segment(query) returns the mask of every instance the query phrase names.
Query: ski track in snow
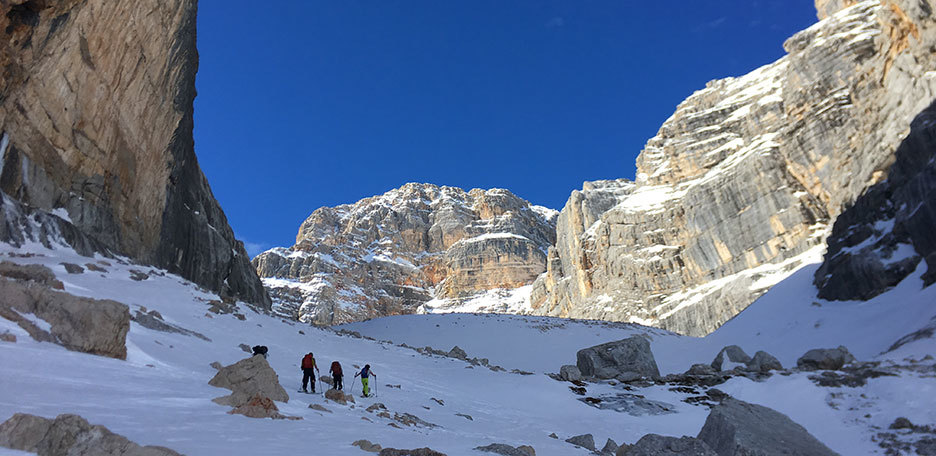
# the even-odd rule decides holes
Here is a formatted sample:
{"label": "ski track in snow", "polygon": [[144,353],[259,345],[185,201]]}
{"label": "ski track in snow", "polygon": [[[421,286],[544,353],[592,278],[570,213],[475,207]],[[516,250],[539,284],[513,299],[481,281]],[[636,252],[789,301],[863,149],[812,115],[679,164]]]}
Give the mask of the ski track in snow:
{"label": "ski track in snow", "polygon": [[[648,432],[674,436],[697,435],[709,409],[680,402],[688,396],[659,385],[634,392],[670,404],[677,413],[638,417],[586,405],[563,384],[544,375],[574,362],[577,349],[642,333],[648,335],[662,374],[685,371],[692,363],[709,363],[723,345],[737,344],[750,354],[764,349],[790,367],[806,349],[846,345],[860,360],[918,358],[936,351],[934,339],[919,340],[887,355],[879,355],[897,339],[925,325],[935,314],[936,287],[920,290],[920,270],[891,291],[867,302],[827,302],[816,299],[811,281],[816,265],[807,266],[776,286],[753,305],[707,338],[690,338],[638,325],[522,316],[457,314],[390,317],[341,326],[391,343],[359,339],[253,312],[241,304],[246,322],[229,314],[205,316],[213,295],[171,274],[138,282],[131,280],[129,269],[142,267],[109,260],[108,273],[67,274],[61,262],[83,264],[93,261],[65,250],[50,251],[34,244],[20,250],[0,244],[3,259],[23,263],[43,263],[53,270],[71,294],[123,301],[134,313],[140,306],[159,311],[167,322],[204,334],[212,341],[150,330],[133,323],[128,336],[128,359],[124,361],[68,351],[57,345],[35,342],[14,323],[0,318],[0,332],[9,331],[17,336],[17,343],[0,343],[0,421],[19,411],[48,417],[73,412],[143,445],[163,445],[185,454],[294,454],[299,444],[320,454],[367,454],[349,445],[360,438],[394,448],[430,447],[450,455],[479,454],[471,448],[495,442],[532,445],[539,454],[590,454],[562,441],[573,435],[592,433],[599,448],[607,438],[631,444]],[[874,426],[884,428],[900,415],[918,424],[936,424],[936,381],[909,374],[870,380],[863,388],[821,388],[809,381],[806,374],[776,375],[761,383],[738,377],[716,387],[739,398],[784,412],[842,455],[882,452],[870,439]],[[229,409],[210,401],[229,392],[206,384],[215,372],[210,363],[230,364],[247,356],[237,345],[268,345],[271,362],[291,400],[277,404],[283,414],[303,417],[303,421],[261,420],[226,414]],[[359,398],[354,408],[327,402],[319,395],[296,394],[301,378],[299,358],[310,350],[324,367],[337,358],[348,373],[369,362],[377,376],[375,398]],[[458,344],[470,357],[489,358],[492,364],[534,372],[527,376],[489,370],[449,358],[426,356],[393,343],[447,350]],[[411,413],[439,428],[391,428],[388,421],[363,410],[374,402],[384,403],[391,412]],[[607,384],[588,385],[590,397],[620,391]],[[360,394],[360,384],[348,376],[345,389]],[[44,256],[12,258],[6,253],[30,251]],[[310,403],[324,404],[333,414],[307,409]],[[0,448],[0,455],[27,454]],[[472,415],[471,422],[455,413]],[[443,407],[430,398],[443,399]],[[554,431],[560,440],[547,437]]]}

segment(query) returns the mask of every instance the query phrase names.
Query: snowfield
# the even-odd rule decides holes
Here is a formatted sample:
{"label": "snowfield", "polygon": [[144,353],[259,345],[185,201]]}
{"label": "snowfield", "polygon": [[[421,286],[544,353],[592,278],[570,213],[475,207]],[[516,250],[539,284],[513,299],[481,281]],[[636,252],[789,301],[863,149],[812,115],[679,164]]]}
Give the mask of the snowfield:
{"label": "snowfield", "polygon": [[[814,266],[802,268],[712,335],[698,339],[631,324],[502,315],[446,314],[391,317],[341,326],[378,340],[352,337],[259,313],[238,305],[245,318],[208,313],[209,301],[217,297],[176,276],[157,271],[144,281],[130,280],[130,269],[153,269],[109,260],[108,273],[68,274],[60,262],[84,264],[91,260],[64,249],[49,250],[37,245],[19,250],[0,244],[0,260],[48,265],[72,294],[121,301],[132,309],[157,310],[167,322],[201,334],[209,339],[156,331],[131,323],[126,361],[73,352],[52,344],[35,342],[15,324],[0,318],[0,331],[16,334],[16,343],[0,342],[0,422],[18,411],[49,417],[72,412],[143,445],[163,445],[188,455],[253,454],[368,454],[350,444],[362,438],[393,448],[429,447],[451,455],[483,455],[472,448],[493,443],[534,446],[538,455],[591,454],[562,441],[577,434],[592,433],[599,449],[607,438],[631,444],[648,432],[675,436],[696,435],[708,414],[708,408],[683,402],[689,395],[659,385],[640,389],[636,393],[667,405],[667,413],[634,415],[588,406],[563,383],[546,376],[573,362],[580,348],[646,333],[662,374],[682,372],[695,363],[709,363],[723,345],[737,344],[750,354],[765,349],[789,368],[808,348],[846,346],[860,359],[905,364],[936,352],[934,339],[922,339],[882,355],[895,340],[926,325],[936,314],[936,287],[923,289],[917,274],[886,294],[868,302],[834,303],[817,300],[811,282]],[[776,375],[761,383],[738,377],[716,387],[742,400],[765,405],[788,415],[834,450],[844,455],[884,453],[870,437],[902,415],[917,424],[936,424],[936,381],[931,373],[907,371],[898,377],[880,377],[859,388],[820,388],[803,373]],[[238,344],[269,346],[269,361],[290,396],[289,403],[277,403],[282,414],[303,417],[298,421],[259,419],[227,414],[229,408],[210,402],[230,391],[209,386],[213,360],[227,365],[248,356]],[[337,405],[317,395],[299,393],[301,355],[311,350],[322,367],[338,359],[347,373],[346,390],[353,388],[357,402],[354,406]],[[447,357],[427,356],[395,343],[447,351],[457,344],[472,357],[485,358],[507,370],[498,372]],[[390,427],[390,421],[364,410],[377,401],[393,412],[412,414],[438,427]],[[354,368],[369,362],[376,374],[376,397],[360,398],[360,385],[351,378]],[[588,396],[623,395],[621,385],[588,384]],[[321,404],[333,413],[310,410],[309,404]],[[1,449],[0,456],[25,453]],[[11,256],[29,251],[37,257]],[[510,373],[515,369],[533,374]]]}

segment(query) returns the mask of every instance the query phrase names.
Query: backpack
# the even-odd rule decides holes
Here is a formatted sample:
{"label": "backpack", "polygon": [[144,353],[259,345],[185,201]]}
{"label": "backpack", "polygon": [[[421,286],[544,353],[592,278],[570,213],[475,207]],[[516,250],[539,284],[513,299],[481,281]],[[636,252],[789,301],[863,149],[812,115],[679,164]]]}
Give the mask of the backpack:
{"label": "backpack", "polygon": [[361,373],[361,377],[364,378],[368,378],[369,374],[369,369],[366,367],[362,369]]}
{"label": "backpack", "polygon": [[312,355],[308,354],[307,353],[302,360],[301,368],[306,369],[310,369],[314,368],[315,365],[315,361]]}
{"label": "backpack", "polygon": [[334,361],[331,365],[331,371],[332,371],[334,375],[338,375],[338,376],[342,375],[342,369],[340,365],[337,361]]}

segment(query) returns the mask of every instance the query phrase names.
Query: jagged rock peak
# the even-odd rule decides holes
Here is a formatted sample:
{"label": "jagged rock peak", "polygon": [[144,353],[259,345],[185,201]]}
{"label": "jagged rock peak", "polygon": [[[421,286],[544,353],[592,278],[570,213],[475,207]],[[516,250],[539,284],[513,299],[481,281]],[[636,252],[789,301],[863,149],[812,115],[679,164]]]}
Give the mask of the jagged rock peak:
{"label": "jagged rock peak", "polygon": [[803,264],[818,259],[831,222],[868,187],[884,179],[900,140],[906,135],[911,119],[936,96],[936,78],[929,76],[936,60],[930,49],[936,38],[936,20],[931,2],[904,0],[851,2],[819,2],[819,11],[831,11],[828,17],[784,42],[788,55],[744,76],[713,81],[682,102],[638,156],[636,182],[617,181],[611,194],[587,189],[573,192],[557,220],[557,245],[549,254],[547,272],[534,283],[531,301],[535,314],[631,321],[698,336],[711,332]]}
{"label": "jagged rock peak", "polygon": [[[389,315],[456,306],[490,292],[506,293],[529,284],[544,270],[547,249],[555,243],[555,222],[558,212],[531,204],[504,189],[470,190],[430,184],[409,183],[401,187],[351,204],[317,209],[301,224],[294,247],[272,249],[257,256],[253,262],[274,298],[276,311],[285,316],[319,324],[333,324]],[[526,295],[517,295],[521,304],[526,301]]]}
{"label": "jagged rock peak", "polygon": [[[0,240],[18,245],[27,239],[51,245],[54,241],[70,245],[81,253],[119,254],[174,272],[214,291],[267,307],[270,302],[241,243],[237,241],[196,160],[192,133],[197,61],[195,0],[19,0],[0,4],[0,105],[0,168],[0,196],[5,202],[0,218]],[[40,227],[28,220],[44,220]]]}

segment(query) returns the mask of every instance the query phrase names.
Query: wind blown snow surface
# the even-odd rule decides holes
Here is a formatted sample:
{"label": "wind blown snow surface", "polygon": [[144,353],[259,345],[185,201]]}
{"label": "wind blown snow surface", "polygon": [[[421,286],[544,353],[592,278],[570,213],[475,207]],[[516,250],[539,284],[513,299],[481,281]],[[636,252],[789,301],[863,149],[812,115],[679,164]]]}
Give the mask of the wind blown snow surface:
{"label": "wind blown snow surface", "polygon": [[[574,362],[577,349],[638,334],[647,334],[662,373],[681,372],[694,363],[709,363],[723,344],[740,344],[746,351],[767,350],[789,367],[806,349],[844,344],[860,359],[902,359],[936,352],[933,339],[923,339],[881,355],[894,341],[926,324],[936,313],[934,288],[920,290],[919,275],[871,301],[862,303],[831,303],[817,300],[810,280],[815,266],[804,268],[780,284],[714,334],[700,340],[638,325],[519,316],[455,314],[390,317],[343,326],[376,339],[356,338],[240,308],[246,319],[206,313],[213,295],[176,276],[152,274],[142,283],[130,279],[130,269],[138,266],[111,261],[107,273],[68,274],[60,262],[84,264],[91,260],[63,250],[47,250],[38,245],[19,250],[2,244],[0,251],[4,260],[44,264],[53,270],[71,294],[119,300],[132,309],[157,310],[167,322],[205,335],[210,341],[181,334],[159,332],[131,323],[126,361],[68,351],[57,345],[35,342],[15,324],[0,318],[0,332],[9,331],[17,336],[17,343],[0,342],[0,421],[19,411],[48,417],[73,412],[143,445],[162,445],[190,455],[238,454],[367,454],[349,444],[361,438],[394,448],[430,447],[451,455],[481,454],[471,448],[495,442],[532,445],[539,454],[591,454],[562,441],[573,435],[592,433],[600,446],[607,438],[631,444],[648,432],[677,436],[697,434],[709,412],[706,407],[682,402],[689,395],[658,386],[639,389],[639,395],[667,404],[668,414],[636,416],[586,405],[562,383],[544,375]],[[874,379],[862,388],[826,388],[816,386],[803,372],[757,382],[737,377],[718,387],[738,398],[778,409],[842,455],[882,452],[871,439],[874,432],[902,415],[921,425],[936,423],[934,379],[912,374]],[[207,385],[215,371],[209,363],[231,364],[247,356],[237,345],[268,345],[270,362],[290,396],[289,403],[277,403],[283,414],[303,417],[300,421],[254,419],[225,413],[230,409],[210,402],[229,391]],[[368,362],[376,374],[376,398],[359,398],[353,408],[325,401],[321,396],[296,393],[301,377],[299,358],[311,350],[322,366],[339,359],[348,373]],[[447,357],[427,356],[395,343],[447,350],[457,344],[472,357],[484,357],[507,370],[499,372]],[[391,427],[389,421],[364,410],[379,401],[392,412],[412,414],[439,427]],[[621,387],[605,383],[587,385],[590,396],[621,393]],[[360,385],[347,378],[346,389],[360,395]],[[317,412],[307,406],[320,403],[334,413]],[[27,250],[41,255],[27,258],[9,256]],[[0,454],[21,454],[1,449]]]}

